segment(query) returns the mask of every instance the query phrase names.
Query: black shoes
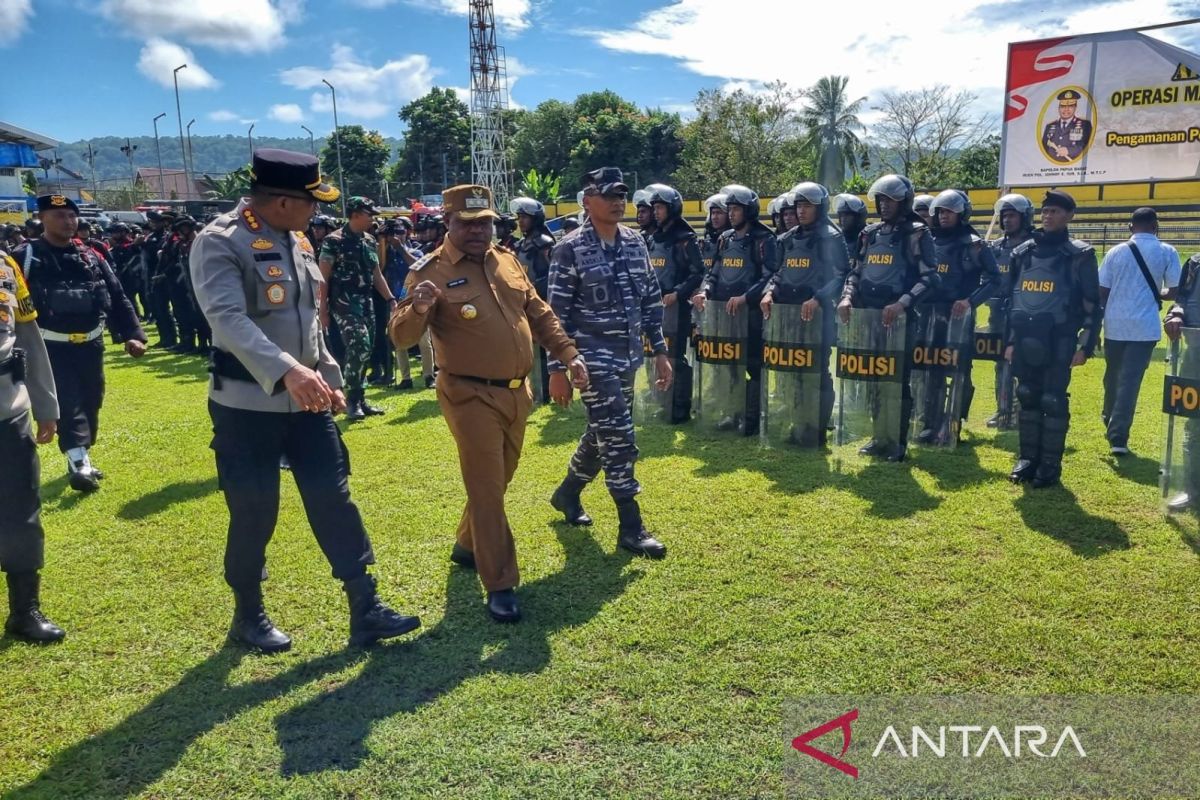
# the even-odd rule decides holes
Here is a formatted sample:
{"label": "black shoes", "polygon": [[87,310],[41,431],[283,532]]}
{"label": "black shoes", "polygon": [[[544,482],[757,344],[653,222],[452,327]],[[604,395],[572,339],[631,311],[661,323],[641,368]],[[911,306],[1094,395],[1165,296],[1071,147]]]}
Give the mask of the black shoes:
{"label": "black shoes", "polygon": [[461,567],[474,570],[476,566],[475,560],[473,552],[463,547],[459,543],[455,542],[450,555],[450,560],[454,563]]}
{"label": "black shoes", "polygon": [[925,428],[916,436],[915,441],[919,444],[926,445],[931,443],[935,440],[936,432],[933,428]]}
{"label": "black shoes", "polygon": [[267,615],[263,604],[261,586],[257,584],[242,591],[235,590],[235,613],[228,635],[229,641],[266,653],[275,653],[287,651],[291,646],[293,640],[274,625]]}
{"label": "black shoes", "polygon": [[884,444],[874,439],[872,439],[865,445],[858,450],[858,455],[870,456],[874,456],[881,453],[884,448]]}
{"label": "black shoes", "polygon": [[358,404],[365,416],[376,416],[383,415],[387,412],[382,408],[373,406],[369,404],[364,400],[362,400]]}
{"label": "black shoes", "polygon": [[861,455],[880,458],[889,462],[903,462],[906,458],[906,446],[872,439],[857,451]]}
{"label": "black shoes", "polygon": [[1019,458],[1016,462],[1010,474],[1010,480],[1014,483],[1019,483],[1032,481],[1037,470],[1037,464],[1034,460],[1025,458]]}
{"label": "black shoes", "polygon": [[514,623],[520,620],[521,614],[515,591],[511,588],[499,591],[488,592],[486,606],[489,613],[494,620],[501,623]]}
{"label": "black shoes", "polygon": [[366,417],[366,413],[359,402],[355,401],[352,401],[347,404],[346,415],[347,420],[354,422],[355,421],[363,421]]}
{"label": "black shoes", "polygon": [[71,488],[77,491],[87,493],[99,490],[101,474],[89,465],[81,462],[69,464],[68,481]]}
{"label": "black shoes", "polygon": [[667,547],[657,540],[645,529],[636,498],[626,498],[617,503],[619,522],[618,546],[636,555],[657,559],[665,558]]}
{"label": "black shoes", "polygon": [[1061,476],[1061,465],[1055,462],[1049,462],[1043,461],[1038,466],[1032,481],[1033,488],[1047,488],[1059,484]]}
{"label": "black shoes", "polygon": [[28,641],[39,643],[51,643],[61,641],[66,635],[64,631],[44,616],[40,608],[39,594],[40,577],[37,571],[17,573],[7,573],[9,612],[4,629],[6,633]]}
{"label": "black shoes", "polygon": [[425,388],[428,389],[434,388],[436,380],[434,375],[429,375],[424,377]]}
{"label": "black shoes", "polygon": [[584,485],[568,477],[560,485],[553,494],[550,500],[552,506],[557,510],[563,513],[566,522],[573,525],[586,526],[592,525],[593,521],[581,506],[580,493]]}
{"label": "black shoes", "polygon": [[350,613],[350,635],[349,642],[350,646],[367,647],[380,640],[403,635],[421,626],[419,617],[401,615],[384,604],[377,595],[375,578],[368,573],[360,577],[345,582],[345,590],[348,596]]}
{"label": "black shoes", "polygon": [[405,378],[400,381],[393,387],[397,390],[411,390],[415,387],[411,378]]}

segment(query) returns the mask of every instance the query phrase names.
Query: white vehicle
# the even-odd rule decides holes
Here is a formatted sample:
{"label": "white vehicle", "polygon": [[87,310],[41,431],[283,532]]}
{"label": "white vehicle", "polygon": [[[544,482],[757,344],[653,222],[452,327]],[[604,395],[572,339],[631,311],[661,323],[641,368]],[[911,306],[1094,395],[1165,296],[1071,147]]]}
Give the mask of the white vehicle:
{"label": "white vehicle", "polygon": [[143,212],[135,211],[114,210],[105,212],[110,219],[114,222],[119,222],[131,225],[147,226],[148,222],[147,218]]}

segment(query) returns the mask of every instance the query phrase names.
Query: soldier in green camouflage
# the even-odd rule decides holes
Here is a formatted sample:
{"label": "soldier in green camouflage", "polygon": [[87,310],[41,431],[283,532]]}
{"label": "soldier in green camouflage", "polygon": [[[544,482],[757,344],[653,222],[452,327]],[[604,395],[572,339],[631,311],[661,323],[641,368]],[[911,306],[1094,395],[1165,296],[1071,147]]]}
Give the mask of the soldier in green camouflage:
{"label": "soldier in green camouflage", "polygon": [[326,287],[322,301],[321,317],[327,328],[330,312],[345,347],[345,362],[342,366],[347,393],[347,418],[354,421],[369,415],[383,414],[383,410],[369,405],[365,399],[365,374],[372,352],[374,323],[372,287],[395,309],[397,302],[381,272],[375,240],[368,231],[377,212],[373,200],[355,195],[347,201],[348,222],[329,234],[320,245],[319,265]]}

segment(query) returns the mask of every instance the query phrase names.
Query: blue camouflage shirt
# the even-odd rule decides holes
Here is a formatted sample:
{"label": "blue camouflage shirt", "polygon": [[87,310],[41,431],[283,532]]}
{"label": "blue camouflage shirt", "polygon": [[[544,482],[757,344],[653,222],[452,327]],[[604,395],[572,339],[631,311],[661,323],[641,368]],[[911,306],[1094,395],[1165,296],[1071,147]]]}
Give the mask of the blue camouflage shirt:
{"label": "blue camouflage shirt", "polygon": [[[589,370],[594,372],[617,373],[636,369],[643,361],[643,334],[655,354],[668,352],[662,331],[663,308],[660,288],[642,238],[637,232],[619,224],[616,247],[608,247],[602,241],[588,220],[581,228],[565,237],[553,250],[549,272],[549,304],[585,359]],[[548,369],[560,370],[565,367],[552,359]]]}

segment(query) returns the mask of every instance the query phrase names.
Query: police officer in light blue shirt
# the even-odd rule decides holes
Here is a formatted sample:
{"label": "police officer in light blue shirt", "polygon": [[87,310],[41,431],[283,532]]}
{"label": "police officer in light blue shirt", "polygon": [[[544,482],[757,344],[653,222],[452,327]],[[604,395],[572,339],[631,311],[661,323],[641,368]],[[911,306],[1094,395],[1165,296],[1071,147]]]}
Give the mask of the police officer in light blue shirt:
{"label": "police officer in light blue shirt", "polygon": [[1112,455],[1123,456],[1129,453],[1128,438],[1143,377],[1162,332],[1160,316],[1161,301],[1174,299],[1181,276],[1180,260],[1175,248],[1157,239],[1158,221],[1154,208],[1145,207],[1135,210],[1130,221],[1131,239],[1109,250],[1099,269],[1100,298],[1104,306],[1105,359],[1103,414]]}

